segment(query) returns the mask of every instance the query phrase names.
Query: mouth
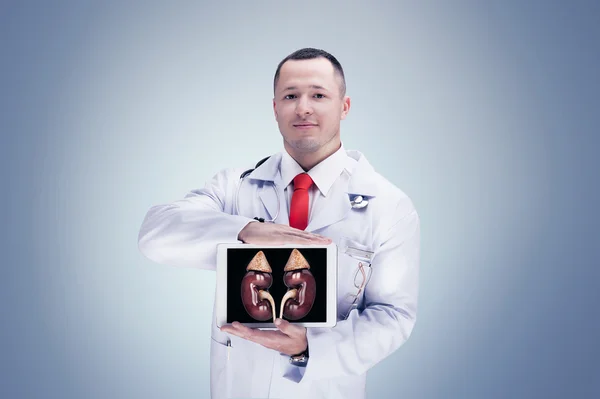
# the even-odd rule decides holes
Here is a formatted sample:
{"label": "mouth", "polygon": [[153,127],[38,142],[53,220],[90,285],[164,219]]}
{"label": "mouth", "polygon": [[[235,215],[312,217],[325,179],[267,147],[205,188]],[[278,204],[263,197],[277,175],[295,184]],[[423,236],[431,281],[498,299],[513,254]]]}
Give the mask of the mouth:
{"label": "mouth", "polygon": [[313,128],[319,125],[315,124],[309,123],[298,123],[300,124],[296,124],[292,125],[296,128],[301,129],[308,129]]}

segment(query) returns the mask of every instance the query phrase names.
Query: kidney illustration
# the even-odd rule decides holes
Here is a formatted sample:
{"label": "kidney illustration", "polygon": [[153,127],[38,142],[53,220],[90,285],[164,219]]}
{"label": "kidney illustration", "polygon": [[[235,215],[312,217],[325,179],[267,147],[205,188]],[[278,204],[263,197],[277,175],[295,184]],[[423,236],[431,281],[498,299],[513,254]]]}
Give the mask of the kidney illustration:
{"label": "kidney illustration", "polygon": [[276,315],[276,307],[272,296],[268,291],[272,284],[272,270],[263,251],[258,251],[246,268],[247,272],[242,280],[241,287],[241,296],[243,305],[248,314],[255,319],[261,321],[267,321],[272,317],[274,322]]}
{"label": "kidney illustration", "polygon": [[315,300],[316,292],[316,283],[314,277],[310,271],[310,266],[300,251],[294,248],[284,268],[285,273],[283,280],[288,289],[282,300],[280,310],[280,318],[284,317],[289,320],[297,320],[306,316],[311,310]]}

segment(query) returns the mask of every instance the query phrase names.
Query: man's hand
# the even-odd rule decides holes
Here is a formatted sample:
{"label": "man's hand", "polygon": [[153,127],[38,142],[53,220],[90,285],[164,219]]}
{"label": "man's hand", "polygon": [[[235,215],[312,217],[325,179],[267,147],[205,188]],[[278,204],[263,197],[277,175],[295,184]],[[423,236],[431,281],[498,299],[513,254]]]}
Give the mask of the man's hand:
{"label": "man's hand", "polygon": [[307,349],[308,343],[306,336],[306,328],[291,324],[287,320],[278,319],[274,322],[279,331],[266,331],[249,328],[237,322],[233,322],[231,326],[225,326],[221,327],[221,331],[232,334],[245,339],[259,344],[268,348],[290,356],[298,354]]}
{"label": "man's hand", "polygon": [[254,221],[247,224],[239,233],[238,239],[248,244],[267,245],[303,244],[327,245],[333,241],[328,238],[291,227],[287,225],[280,224],[255,222]]}

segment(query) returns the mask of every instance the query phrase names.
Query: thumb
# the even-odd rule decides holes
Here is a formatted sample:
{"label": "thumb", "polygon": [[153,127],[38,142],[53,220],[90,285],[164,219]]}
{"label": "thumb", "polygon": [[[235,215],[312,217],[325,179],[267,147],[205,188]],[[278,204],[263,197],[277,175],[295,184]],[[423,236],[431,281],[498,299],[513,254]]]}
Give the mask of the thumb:
{"label": "thumb", "polygon": [[278,318],[275,322],[276,327],[285,334],[289,336],[291,336],[299,334],[303,328],[299,326],[294,325],[285,320]]}

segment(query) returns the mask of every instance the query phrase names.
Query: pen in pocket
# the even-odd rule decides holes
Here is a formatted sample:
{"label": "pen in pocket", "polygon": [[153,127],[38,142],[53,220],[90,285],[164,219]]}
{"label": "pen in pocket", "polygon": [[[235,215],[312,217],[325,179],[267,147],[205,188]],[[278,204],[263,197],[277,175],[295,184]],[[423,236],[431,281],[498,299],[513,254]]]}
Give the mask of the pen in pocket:
{"label": "pen in pocket", "polygon": [[359,249],[350,246],[346,246],[346,248],[345,253],[351,256],[366,262],[371,262],[373,256],[373,252]]}

